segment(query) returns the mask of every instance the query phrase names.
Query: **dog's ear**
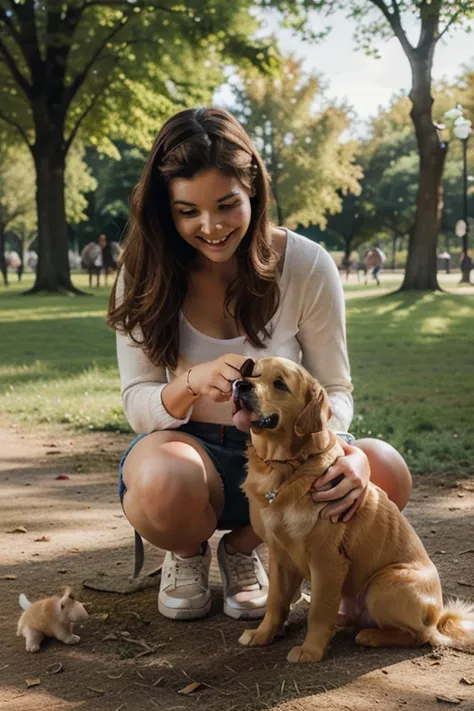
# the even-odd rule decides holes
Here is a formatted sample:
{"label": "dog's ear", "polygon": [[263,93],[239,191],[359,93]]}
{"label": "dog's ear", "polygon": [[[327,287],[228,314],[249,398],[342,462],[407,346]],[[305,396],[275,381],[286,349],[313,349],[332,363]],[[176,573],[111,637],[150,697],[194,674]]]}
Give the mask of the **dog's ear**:
{"label": "dog's ear", "polygon": [[328,421],[331,415],[331,411],[327,395],[322,387],[318,394],[314,389],[310,392],[310,400],[296,421],[294,427],[295,434],[300,437],[316,434],[320,436],[321,444],[322,449],[329,443],[322,440],[329,440],[329,434],[327,426]]}

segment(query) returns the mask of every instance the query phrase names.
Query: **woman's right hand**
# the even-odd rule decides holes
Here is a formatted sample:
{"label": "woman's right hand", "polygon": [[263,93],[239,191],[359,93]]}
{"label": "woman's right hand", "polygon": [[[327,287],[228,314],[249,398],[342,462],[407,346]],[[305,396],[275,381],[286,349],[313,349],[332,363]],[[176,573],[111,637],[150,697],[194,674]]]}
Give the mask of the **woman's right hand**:
{"label": "woman's right hand", "polygon": [[197,395],[204,395],[209,396],[214,402],[224,402],[230,399],[232,395],[232,383],[242,377],[240,370],[244,363],[248,360],[248,356],[233,354],[224,354],[215,360],[195,365],[190,369],[188,381],[191,388]]}

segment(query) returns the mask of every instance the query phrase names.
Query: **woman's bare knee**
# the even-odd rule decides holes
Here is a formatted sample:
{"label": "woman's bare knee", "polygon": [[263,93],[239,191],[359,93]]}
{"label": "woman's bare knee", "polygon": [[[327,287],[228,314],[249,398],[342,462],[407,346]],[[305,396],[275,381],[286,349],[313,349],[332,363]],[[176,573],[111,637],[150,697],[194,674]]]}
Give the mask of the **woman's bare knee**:
{"label": "woman's bare knee", "polygon": [[132,449],[124,464],[123,476],[126,489],[123,502],[125,512],[130,522],[147,540],[160,547],[172,549],[186,545],[188,541],[201,541],[212,534],[216,527],[217,517],[211,505],[205,464],[196,449],[185,442],[167,439],[166,435],[172,433],[155,433],[166,437],[157,437],[140,447],[142,440]]}
{"label": "woman's bare knee", "polygon": [[371,471],[371,481],[385,491],[390,499],[402,510],[408,502],[412,488],[412,478],[406,462],[397,450],[389,444],[383,441],[371,438],[365,438],[357,441],[354,444],[364,451],[369,460]]}

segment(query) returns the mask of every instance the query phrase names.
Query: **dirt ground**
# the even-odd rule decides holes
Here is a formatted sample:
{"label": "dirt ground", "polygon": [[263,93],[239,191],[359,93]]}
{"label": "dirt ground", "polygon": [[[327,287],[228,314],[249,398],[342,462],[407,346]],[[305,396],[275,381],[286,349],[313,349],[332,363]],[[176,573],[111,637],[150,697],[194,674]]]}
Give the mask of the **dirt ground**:
{"label": "dirt ground", "polygon": [[[82,586],[83,581],[105,573],[107,579],[126,579],[133,567],[133,533],[122,513],[116,494],[116,464],[128,438],[122,435],[97,434],[52,436],[51,431],[29,431],[24,426],[0,426],[0,630],[0,710],[5,711],[68,711],[75,708],[90,711],[134,711],[202,709],[206,711],[253,711],[259,709],[278,709],[282,711],[366,711],[370,709],[424,711],[459,706],[463,711],[474,710],[474,656],[454,650],[364,650],[355,646],[350,635],[337,635],[321,664],[294,666],[285,662],[287,652],[304,634],[307,606],[302,602],[293,610],[287,635],[268,649],[252,650],[241,648],[236,641],[246,625],[223,616],[217,567],[212,566],[213,607],[208,619],[191,623],[175,623],[157,614],[157,587],[128,595],[99,592]],[[445,593],[474,599],[474,482],[417,478],[408,514],[440,571]],[[89,603],[90,618],[78,631],[82,638],[78,646],[67,646],[55,641],[46,642],[38,654],[25,653],[24,640],[14,636],[19,613],[18,596],[23,591],[32,600],[55,593],[66,583],[73,585],[80,598]],[[147,565],[153,569],[162,560],[160,551],[148,551]],[[193,681],[202,685],[188,696],[178,692]],[[40,684],[27,688],[26,680],[39,680]]]}

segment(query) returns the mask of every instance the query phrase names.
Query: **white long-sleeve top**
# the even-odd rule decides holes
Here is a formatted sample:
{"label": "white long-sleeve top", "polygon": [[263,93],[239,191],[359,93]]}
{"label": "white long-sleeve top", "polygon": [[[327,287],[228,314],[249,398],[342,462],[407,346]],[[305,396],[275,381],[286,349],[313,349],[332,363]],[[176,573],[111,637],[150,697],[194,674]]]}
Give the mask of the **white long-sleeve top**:
{"label": "white long-sleeve top", "polygon": [[[291,231],[287,231],[288,235],[284,263],[279,282],[281,295],[279,307],[270,323],[271,337],[262,349],[255,347],[243,336],[227,339],[217,339],[199,332],[180,314],[179,359],[175,372],[153,364],[142,349],[126,335],[117,330],[117,353],[124,412],[131,427],[137,434],[178,427],[190,420],[225,425],[232,425],[231,402],[216,403],[206,396],[200,397],[189,410],[184,419],[177,419],[168,413],[162,402],[162,392],[167,383],[196,364],[213,360],[226,353],[243,354],[255,360],[267,356],[285,357],[300,363],[321,383],[328,393],[332,411],[330,426],[334,431],[348,431],[353,415],[352,388],[346,341],[344,295],[338,271],[330,255],[319,245]],[[119,275],[117,300],[123,297],[123,277]]]}

